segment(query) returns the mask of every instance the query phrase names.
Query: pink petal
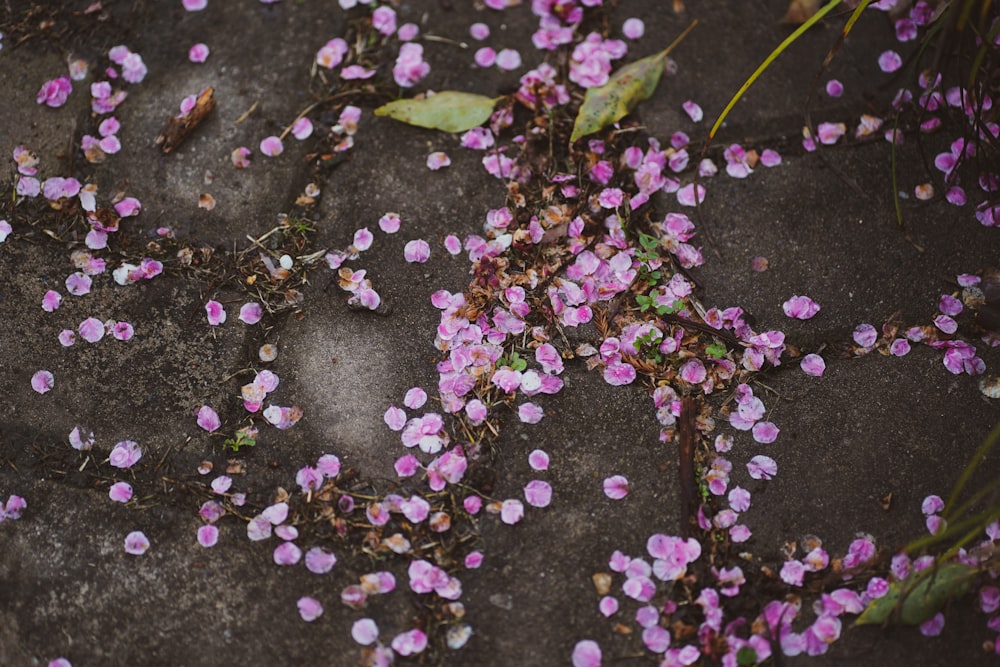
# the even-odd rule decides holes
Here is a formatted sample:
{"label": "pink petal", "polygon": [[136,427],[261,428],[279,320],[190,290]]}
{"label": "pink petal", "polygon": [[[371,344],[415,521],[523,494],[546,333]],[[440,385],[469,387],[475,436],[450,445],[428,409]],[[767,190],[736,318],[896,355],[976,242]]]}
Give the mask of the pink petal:
{"label": "pink petal", "polygon": [[547,470],[549,465],[549,456],[545,451],[538,449],[534,449],[528,456],[529,465],[533,470],[540,471]]}
{"label": "pink petal", "polygon": [[227,318],[226,312],[222,304],[214,300],[210,300],[205,304],[205,308],[207,315],[209,326],[218,326],[225,322]]}
{"label": "pink petal", "polygon": [[276,136],[269,136],[262,140],[259,147],[261,153],[272,158],[279,155],[283,152],[283,145],[281,139]]}
{"label": "pink petal", "polygon": [[139,531],[133,531],[126,536],[125,541],[125,551],[132,555],[142,555],[150,546],[150,542],[143,532]]}
{"label": "pink petal", "polygon": [[54,376],[50,371],[44,370],[39,370],[31,377],[31,386],[37,393],[42,394],[46,393],[54,387]]}
{"label": "pink petal", "polygon": [[572,663],[573,667],[601,667],[602,661],[602,653],[599,645],[594,640],[580,640],[574,647],[572,655]]}
{"label": "pink petal", "polygon": [[221,427],[221,421],[216,412],[209,405],[204,405],[198,410],[197,423],[201,428],[209,432],[213,432],[217,430]]}
{"label": "pink petal", "polygon": [[629,484],[627,478],[621,475],[615,475],[604,479],[603,484],[604,493],[607,497],[614,500],[619,500],[625,498],[628,494],[630,490]]}
{"label": "pink petal", "polygon": [[808,375],[816,377],[821,377],[826,369],[825,362],[821,356],[816,354],[808,354],[801,360],[800,365],[801,369]]}
{"label": "pink petal", "polygon": [[198,528],[197,533],[197,540],[200,545],[205,548],[210,548],[216,545],[218,541],[219,531],[217,527],[213,525],[203,525]]}
{"label": "pink petal", "polygon": [[320,617],[323,613],[323,608],[321,603],[313,597],[303,596],[298,600],[297,605],[300,615],[304,621],[311,622]]}

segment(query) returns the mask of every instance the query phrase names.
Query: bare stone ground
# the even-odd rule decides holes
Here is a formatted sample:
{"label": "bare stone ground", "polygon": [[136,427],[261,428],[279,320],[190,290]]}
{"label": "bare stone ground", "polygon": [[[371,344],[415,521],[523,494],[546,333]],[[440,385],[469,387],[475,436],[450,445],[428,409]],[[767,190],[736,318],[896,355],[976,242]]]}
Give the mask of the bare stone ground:
{"label": "bare stone ground", "polygon": [[[15,492],[29,502],[22,520],[0,523],[0,664],[21,667],[65,656],[75,665],[356,664],[363,653],[349,635],[351,624],[363,615],[376,619],[386,639],[427,619],[427,601],[408,591],[405,560],[370,555],[318,525],[302,524],[302,546],[331,545],[341,562],[326,576],[272,564],[273,542],[249,543],[241,517],[224,517],[218,546],[205,550],[195,542],[199,505],[211,495],[196,467],[207,459],[218,472],[240,461],[234,489],[247,494],[247,517],[273,502],[277,488],[294,489],[295,471],[325,453],[336,453],[362,489],[409,494],[419,484],[397,478],[391,465],[403,451],[381,415],[415,385],[435,394],[439,354],[432,343],[439,316],[429,297],[440,288],[459,293],[470,284],[467,259],[442,250],[444,236],[481,233],[485,212],[504,204],[506,191],[454,137],[373,117],[371,97],[348,161],[319,172],[307,156],[317,144],[287,139],[285,153],[273,160],[257,154],[249,170],[233,170],[229,151],[281,131],[315,99],[311,66],[317,48],[346,30],[347,20],[335,3],[212,2],[204,12],[186,13],[179,2],[109,2],[92,16],[83,2],[0,4],[0,149],[5,216],[15,229],[0,249],[0,380],[6,399],[0,415],[0,500]],[[762,596],[775,587],[758,574],[761,566],[780,567],[785,543],[818,534],[831,554],[842,554],[858,533],[870,533],[889,553],[924,532],[920,501],[930,493],[945,495],[999,414],[973,378],[948,374],[939,353],[919,345],[906,357],[836,355],[861,321],[879,326],[899,310],[906,325],[928,323],[955,276],[997,266],[996,230],[980,227],[968,207],[904,201],[907,237],[895,224],[887,144],[854,144],[805,155],[799,147],[803,101],[837,29],[817,27],[764,77],[732,114],[718,141],[782,150],[783,165],[739,180],[716,176],[696,220],[707,264],[694,271],[705,306],[743,306],[764,329],[781,328],[803,352],[829,350],[823,378],[804,376],[795,359],[761,377],[758,389],[782,435],[770,446],[739,439],[733,453],[734,479],[754,493],[744,569]],[[612,387],[580,360],[567,361],[562,393],[537,399],[547,416],[534,426],[507,415],[493,450],[476,472],[479,491],[498,499],[518,497],[527,480],[542,477],[556,490],[552,503],[511,528],[488,514],[470,521],[483,568],[460,571],[466,617],[475,632],[464,649],[434,653],[442,665],[565,665],[578,639],[597,639],[608,663],[648,664],[628,603],[610,620],[600,615],[591,575],[605,571],[613,550],[640,555],[650,533],[680,531],[676,445],[662,443],[647,387]],[[693,17],[701,23],[676,55],[679,68],[639,110],[643,131],[664,141],[677,129],[701,138],[708,129],[686,118],[680,103],[694,98],[713,118],[750,71],[789,30],[776,22],[787,4],[779,0],[714,3],[691,0],[680,17],[656,0],[622,0],[611,14],[614,27],[630,15],[644,18],[647,35],[632,48],[636,58],[658,51]],[[126,222],[107,254],[109,266],[142,256],[157,227],[172,227],[179,247],[214,249],[213,259],[190,269],[172,263],[154,280],[122,288],[103,275],[87,297],[68,297],[54,314],[38,308],[45,290],[62,288],[83,234],[43,204],[12,205],[13,148],[23,143],[39,153],[43,176],[64,175],[96,183],[105,202],[118,190],[143,201],[143,214]],[[322,189],[307,249],[344,249],[360,226],[376,231],[376,243],[359,261],[387,305],[379,314],[352,310],[323,262],[308,272],[300,305],[247,327],[235,318],[247,295],[234,288],[238,254],[276,226],[310,181]],[[497,13],[466,2],[400,2],[399,16],[443,40],[424,42],[432,73],[420,88],[512,93],[522,72],[473,69],[467,28],[475,20],[490,24],[492,46],[517,48],[532,67],[534,18],[526,5]],[[79,84],[63,109],[40,108],[33,100],[40,83],[62,72],[69,52],[95,61],[122,42],[143,55],[150,73],[119,110],[123,151],[100,166],[88,165],[71,149],[91,127],[86,88]],[[925,639],[913,629],[849,629],[820,664],[893,665],[994,664],[984,652],[985,618],[966,599],[952,603],[942,637]],[[215,405],[229,435],[244,417],[238,388],[263,366],[256,353],[264,341],[278,344],[276,403],[301,406],[305,417],[289,432],[263,427],[257,445],[233,454],[194,422],[200,405]],[[839,100],[817,96],[811,118],[852,123],[895,90],[874,64],[891,28],[874,17],[861,23],[830,70],[849,91]],[[219,107],[179,150],[165,157],[152,143],[182,97],[214,85]],[[89,316],[131,321],[135,339],[60,347],[56,335]],[[377,568],[392,571],[401,585],[393,594],[372,597],[362,613],[339,603],[340,590]],[[900,188],[908,191],[928,178],[917,142],[907,142],[900,152]],[[134,472],[115,470],[104,460],[115,441],[141,442],[145,456]],[[808,294],[823,306],[807,323],[785,318],[780,306],[791,294]],[[774,457],[780,473],[770,482],[750,480],[742,465],[758,452]],[[431,261],[421,265],[402,262],[404,242],[418,237],[432,244]],[[138,500],[123,507],[106,497],[111,479],[130,479]],[[603,496],[601,479],[625,474],[633,491],[618,503]],[[144,530],[153,547],[138,559],[123,552],[122,539],[132,530]],[[66,435],[77,425],[97,434],[91,456],[70,449]],[[221,327],[207,327],[202,304],[211,297],[225,303],[230,319]],[[295,610],[304,594],[324,602],[324,616],[306,625]],[[29,378],[41,367],[53,371],[57,385],[45,396],[32,391]],[[405,224],[394,237],[377,232],[377,220],[387,211],[399,211]],[[549,451],[553,466],[544,474],[529,469],[526,455],[537,447]],[[198,40],[213,48],[206,65],[188,63],[187,48]],[[450,153],[452,167],[431,173],[423,162],[436,149]],[[19,45],[11,34],[51,18],[55,23]],[[997,373],[998,354],[979,344],[989,374]],[[996,455],[983,464],[979,482],[1000,472]],[[599,344],[596,330],[585,327],[569,336]],[[922,150],[931,156],[947,144],[930,136]],[[653,201],[661,215],[677,205],[665,195]],[[197,208],[203,191],[216,198],[214,211]],[[767,272],[750,271],[754,256],[769,257]]]}

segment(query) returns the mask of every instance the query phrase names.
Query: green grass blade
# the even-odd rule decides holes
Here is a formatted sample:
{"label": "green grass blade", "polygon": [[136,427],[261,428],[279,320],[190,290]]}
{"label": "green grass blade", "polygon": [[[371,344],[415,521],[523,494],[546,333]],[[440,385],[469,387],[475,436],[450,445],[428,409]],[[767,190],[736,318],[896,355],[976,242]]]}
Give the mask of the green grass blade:
{"label": "green grass blade", "polygon": [[708,136],[708,141],[712,140],[725,119],[740,99],[766,69],[793,43],[803,34],[842,2],[844,0],[832,0],[819,10],[776,47],[754,72],[750,76],[731,99],[715,122]]}
{"label": "green grass blade", "polygon": [[950,517],[957,501],[966,484],[978,467],[981,461],[996,444],[1000,439],[1000,422],[993,429],[978,449],[963,471],[961,476],[952,491],[945,505],[943,516],[946,520]]}

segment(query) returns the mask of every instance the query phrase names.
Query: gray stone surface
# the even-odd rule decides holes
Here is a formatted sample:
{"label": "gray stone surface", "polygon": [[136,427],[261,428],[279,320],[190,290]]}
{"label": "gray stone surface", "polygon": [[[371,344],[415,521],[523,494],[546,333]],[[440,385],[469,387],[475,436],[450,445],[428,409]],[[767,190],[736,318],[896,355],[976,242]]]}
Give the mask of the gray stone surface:
{"label": "gray stone surface", "polygon": [[[0,665],[38,665],[63,654],[76,665],[356,664],[365,654],[350,637],[351,623],[365,615],[377,619],[384,641],[428,618],[424,600],[408,590],[405,560],[377,556],[333,535],[325,523],[303,521],[301,545],[329,545],[341,560],[327,576],[272,564],[273,544],[247,541],[244,520],[295,484],[295,471],[331,452],[356,474],[356,493],[411,493],[419,484],[397,478],[391,465],[404,451],[381,417],[413,385],[425,388],[436,411],[435,290],[461,291],[469,285],[469,262],[443,250],[444,236],[480,233],[486,211],[507,204],[507,192],[454,137],[371,116],[383,93],[368,97],[356,144],[342,165],[314,172],[309,155],[319,144],[287,138],[282,156],[265,159],[256,149],[261,137],[282,132],[303,109],[330,92],[311,69],[315,51],[350,25],[335,3],[214,2],[202,13],[185,13],[178,2],[107,3],[102,22],[81,13],[87,3],[54,3],[29,22],[51,15],[57,26],[17,45],[13,36],[34,2],[12,2],[0,7],[0,151],[5,216],[15,227],[0,251],[0,500],[15,492],[29,501],[23,519],[0,524]],[[808,34],[736,107],[711,154],[730,142],[782,150],[783,164],[739,180],[716,176],[695,219],[707,264],[694,271],[705,307],[742,305],[764,329],[781,328],[802,352],[824,351],[828,366],[823,378],[808,377],[792,358],[756,385],[782,435],[770,446],[736,438],[733,480],[754,492],[745,569],[753,587],[761,565],[780,567],[784,543],[817,534],[832,554],[841,554],[859,531],[890,551],[923,533],[922,498],[947,492],[999,414],[971,377],[948,374],[938,353],[917,345],[906,358],[841,355],[856,324],[882,325],[897,310],[907,325],[928,324],[956,275],[997,266],[996,230],[979,226],[969,208],[904,200],[905,232],[895,223],[887,143],[853,144],[806,155],[799,149],[803,102],[838,31],[831,23]],[[567,665],[574,644],[584,637],[600,641],[607,664],[643,654],[630,600],[612,620],[601,617],[591,575],[605,571],[612,550],[641,555],[650,533],[680,531],[676,444],[660,442],[648,386],[611,387],[578,359],[567,361],[562,393],[536,399],[547,414],[539,425],[521,425],[511,412],[474,474],[487,500],[519,497],[528,479],[545,479],[555,488],[553,502],[512,527],[485,513],[469,521],[485,560],[480,570],[457,569],[472,637],[465,649],[435,653],[442,665]],[[712,117],[788,28],[777,23],[786,3],[776,0],[727,3],[689,2],[681,17],[656,0],[623,0],[611,15],[615,31],[626,16],[642,16],[648,33],[631,51],[638,57],[660,50],[692,17],[702,23],[675,54],[679,69],[636,114],[645,131],[664,142],[677,129],[701,140]],[[82,227],[38,204],[11,204],[12,149],[23,143],[40,154],[42,176],[63,175],[98,184],[103,206],[118,191],[143,201],[142,215],[124,222],[107,255],[109,265],[141,258],[157,227],[171,226],[180,246],[214,248],[213,260],[192,270],[169,262],[163,276],[123,288],[101,275],[87,297],[68,297],[54,314],[39,308],[45,290],[62,288]],[[302,304],[250,327],[236,320],[239,305],[249,299],[237,255],[274,227],[311,181],[323,190],[317,206],[300,212],[312,223],[308,251],[344,249],[360,226],[373,230],[376,243],[349,267],[365,269],[386,305],[378,314],[353,310],[322,261],[307,272]],[[417,88],[509,93],[537,58],[529,39],[536,23],[527,5],[496,13],[469,2],[398,2],[399,17],[442,39],[424,41],[432,74]],[[85,85],[77,84],[66,108],[42,109],[33,100],[40,83],[62,72],[69,51],[96,60],[120,42],[143,54],[151,72],[120,108],[122,153],[90,166],[70,149],[91,126]],[[819,664],[993,664],[983,652],[985,617],[954,602],[943,637],[925,640],[912,630],[851,629]],[[829,70],[849,91],[840,101],[816,95],[811,118],[848,123],[895,91],[874,65],[890,28],[878,15],[863,20]],[[229,435],[246,422],[239,387],[264,366],[282,378],[274,402],[302,407],[304,419],[288,432],[262,426],[257,446],[233,455],[194,422],[201,404],[215,406]],[[206,485],[231,459],[243,462],[233,487],[249,497],[245,516],[224,518],[218,547],[203,550],[194,539]],[[182,98],[214,85],[219,107],[177,151],[165,157],[152,142]],[[519,48],[527,66],[516,72],[474,69],[467,28],[475,20],[492,26],[491,46]],[[56,335],[89,316],[132,321],[136,339],[61,347]],[[340,591],[366,572],[393,571],[400,588],[357,611],[340,604]],[[900,190],[928,181],[918,143],[909,139],[900,151]],[[114,442],[140,441],[145,458],[134,473],[113,470],[105,459]],[[823,305],[818,316],[804,323],[784,317],[780,305],[793,294],[807,294]],[[750,481],[742,464],[759,452],[777,460],[780,474],[771,482]],[[77,425],[95,432],[98,446],[89,457],[70,450],[66,435]],[[600,482],[611,474],[626,474],[633,492],[619,503],[604,497]],[[106,498],[112,478],[132,481],[139,501],[121,507]],[[139,559],[124,553],[121,541],[130,530],[144,530],[154,546]],[[403,262],[403,245],[418,237],[431,243],[431,261],[422,265]],[[303,594],[322,600],[326,614],[304,624],[294,606]],[[208,328],[203,306],[212,297],[227,305],[227,324]],[[54,391],[39,397],[28,382],[40,367],[56,374]],[[228,155],[241,144],[256,151],[250,169],[234,170]],[[548,472],[531,471],[526,455],[539,446],[553,457]],[[207,41],[213,52],[204,66],[187,62],[188,46]],[[426,155],[446,150],[454,164],[438,173],[426,170]],[[680,109],[687,98],[702,104],[707,120],[694,126]],[[404,220],[396,235],[379,232],[377,219],[393,210]],[[277,343],[280,356],[265,366],[256,356],[262,342]],[[998,353],[978,344],[990,374],[997,373]],[[678,207],[671,196],[656,197],[657,217]],[[948,144],[944,134],[921,145],[930,156]],[[593,326],[567,335],[599,344]],[[996,453],[983,464],[982,480],[999,470]],[[750,270],[755,255],[770,259],[766,273]],[[214,211],[197,207],[202,192],[216,198]],[[216,467],[207,478],[195,470],[206,459]]]}

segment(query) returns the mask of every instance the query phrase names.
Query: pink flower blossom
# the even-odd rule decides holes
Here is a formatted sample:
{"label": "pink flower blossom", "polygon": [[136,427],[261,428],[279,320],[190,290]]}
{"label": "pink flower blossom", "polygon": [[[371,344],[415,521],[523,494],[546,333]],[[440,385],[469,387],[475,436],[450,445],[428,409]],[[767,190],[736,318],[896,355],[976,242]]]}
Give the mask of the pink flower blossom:
{"label": "pink flower blossom", "polygon": [[375,621],[370,618],[363,618],[354,622],[352,626],[351,633],[352,638],[359,644],[363,646],[369,646],[378,640],[379,631]]}
{"label": "pink flower blossom", "polygon": [[440,169],[451,165],[450,157],[446,153],[439,151],[430,154],[427,158],[426,164],[429,169],[433,171],[436,171]]}
{"label": "pink flower blossom", "polygon": [[606,496],[613,500],[619,500],[624,498],[628,495],[630,488],[627,478],[621,475],[614,475],[607,478],[603,481],[603,489]]}
{"label": "pink flower blossom", "polygon": [[227,318],[227,314],[222,304],[214,300],[209,300],[205,305],[205,309],[207,316],[208,322],[210,326],[217,326],[223,324]]}
{"label": "pink flower blossom", "polygon": [[625,37],[632,40],[636,40],[642,37],[644,33],[645,27],[644,23],[641,19],[633,17],[625,20],[623,24],[622,31]]}
{"label": "pink flower blossom", "polygon": [[509,525],[513,525],[521,521],[524,515],[524,507],[520,500],[513,499],[508,499],[503,501],[500,513],[502,522]]}
{"label": "pink flower blossom", "polygon": [[36,97],[36,102],[54,108],[61,107],[66,103],[68,96],[72,91],[72,86],[70,78],[66,76],[62,76],[55,79],[45,82],[40,89]]}
{"label": "pink flower blossom", "polygon": [[866,323],[857,326],[854,330],[852,336],[855,343],[862,347],[873,347],[878,337],[878,333],[874,326]]}
{"label": "pink flower blossom", "polygon": [[144,533],[140,531],[132,531],[125,538],[124,544],[126,553],[133,555],[141,555],[145,553],[150,546],[150,542]]}
{"label": "pink flower blossom", "polygon": [[489,37],[490,31],[489,27],[486,24],[479,22],[470,25],[469,29],[469,33],[472,38],[481,41]]}
{"label": "pink flower blossom", "polygon": [[305,554],[305,564],[307,569],[311,572],[317,574],[324,574],[330,572],[336,564],[337,560],[336,555],[320,547],[311,547]]}
{"label": "pink flower blossom", "polygon": [[411,87],[430,72],[430,65],[423,60],[423,48],[420,44],[408,42],[402,45],[393,69],[394,81],[401,87]]}
{"label": "pink flower blossom", "polygon": [[317,52],[316,59],[316,63],[331,70],[341,64],[345,55],[349,52],[350,48],[345,40],[338,37],[328,42]]}
{"label": "pink flower blossom", "polygon": [[93,316],[84,320],[78,327],[78,333],[83,339],[90,343],[95,343],[101,340],[105,334],[105,330],[104,323]]}
{"label": "pink flower blossom", "polygon": [[694,207],[704,201],[706,195],[706,191],[704,187],[700,185],[697,186],[697,204],[695,200],[695,184],[689,184],[678,189],[677,196],[678,203],[684,206]]}
{"label": "pink flower blossom", "polygon": [[117,482],[109,488],[109,497],[113,502],[126,503],[133,497],[133,490],[130,484],[126,482]]}
{"label": "pink flower blossom", "polygon": [[31,385],[34,391],[40,394],[48,393],[54,386],[54,376],[49,370],[39,370],[31,377]]}
{"label": "pink flower blossom", "polygon": [[772,149],[766,149],[760,153],[760,164],[766,167],[772,167],[780,165],[782,161],[781,155]]}
{"label": "pink flower blossom", "polygon": [[694,358],[682,365],[678,372],[680,379],[691,384],[699,384],[705,381],[707,377],[707,372],[702,362],[698,359]]}
{"label": "pink flower blossom", "polygon": [[753,457],[747,465],[748,472],[753,479],[759,479],[770,480],[777,472],[777,465],[775,461],[769,457],[762,455],[758,455]]}
{"label": "pink flower blossom", "polygon": [[204,63],[210,54],[210,49],[205,43],[197,43],[190,47],[188,55],[190,62],[197,63]]}
{"label": "pink flower blossom", "polygon": [[191,12],[204,10],[207,6],[209,0],[182,0],[182,4],[187,11]]}
{"label": "pink flower blossom", "polygon": [[505,48],[497,53],[496,62],[497,67],[505,71],[511,71],[521,67],[522,61],[519,52],[513,49]]}
{"label": "pink flower blossom", "polygon": [[783,305],[783,310],[787,317],[804,320],[812,318],[820,309],[821,306],[808,297],[795,295],[786,301]]}
{"label": "pink flower blossom", "polygon": [[430,253],[430,248],[428,243],[421,239],[409,241],[404,247],[404,258],[407,262],[414,263],[424,263],[429,259]]}
{"label": "pink flower blossom", "polygon": [[364,80],[372,78],[376,74],[376,69],[367,69],[362,66],[357,64],[353,64],[345,67],[341,70],[340,75],[343,80]]}
{"label": "pink flower blossom", "polygon": [[573,667],[601,667],[602,661],[602,653],[599,645],[594,640],[580,640],[574,647],[572,654],[572,663]]}
{"label": "pink flower blossom", "polygon": [[426,634],[419,629],[416,628],[400,634],[393,638],[391,645],[392,649],[398,654],[402,656],[408,656],[418,654],[424,651],[427,645],[428,641]]}
{"label": "pink flower blossom", "polygon": [[280,138],[272,135],[267,137],[260,142],[259,149],[262,154],[271,157],[275,157],[279,155],[283,152],[283,144]]}
{"label": "pink flower blossom", "polygon": [[797,560],[791,560],[784,563],[781,569],[780,576],[783,582],[791,586],[801,587],[803,583],[803,578],[806,570],[803,564]]}
{"label": "pink flower blossom", "polygon": [[616,361],[606,367],[603,374],[605,381],[609,384],[617,386],[632,384],[636,377],[636,370],[629,364]]}
{"label": "pink flower blossom", "polygon": [[232,150],[230,157],[234,168],[243,169],[249,167],[250,163],[251,150],[246,147],[242,146]]}
{"label": "pink flower blossom", "polygon": [[88,276],[81,272],[75,272],[66,278],[65,285],[69,294],[76,296],[84,295],[90,292],[92,283],[92,279]]}
{"label": "pink flower blossom", "polygon": [[547,470],[549,465],[549,456],[545,451],[538,449],[534,449],[529,455],[528,459],[529,465],[533,470],[540,471]]}
{"label": "pink flower blossom", "polygon": [[198,410],[197,421],[198,425],[203,429],[211,433],[217,430],[221,427],[221,421],[217,413],[209,405],[204,405]]}
{"label": "pink flower blossom", "polygon": [[943,613],[938,612],[930,619],[920,624],[919,628],[922,635],[931,637],[940,635],[945,625],[945,619]]}
{"label": "pink flower blossom", "polygon": [[81,433],[79,427],[75,427],[69,434],[69,444],[75,449],[79,451],[86,451],[91,449],[94,443],[94,435],[92,431],[86,439],[83,438]]}
{"label": "pink flower blossom", "polygon": [[210,548],[215,546],[218,542],[219,532],[218,528],[213,525],[209,524],[200,526],[196,532],[196,537],[199,545],[205,548]]}
{"label": "pink flower blossom", "polygon": [[297,608],[302,619],[307,622],[311,622],[320,617],[323,613],[323,608],[321,603],[313,597],[303,596],[297,602]]}
{"label": "pink flower blossom", "polygon": [[540,508],[546,507],[550,504],[552,495],[552,486],[543,480],[531,480],[524,488],[524,496],[529,505]]}
{"label": "pink flower blossom", "polygon": [[132,339],[134,335],[134,329],[130,323],[126,322],[117,322],[113,324],[112,331],[113,337],[117,340],[124,341],[128,341]]}
{"label": "pink flower blossom", "polygon": [[543,409],[539,406],[531,402],[527,402],[518,406],[518,415],[519,419],[522,423],[535,424],[541,421],[544,415]]}
{"label": "pink flower blossom", "polygon": [[891,73],[897,71],[902,65],[902,60],[899,54],[892,50],[886,50],[879,56],[878,60],[879,68],[886,73]]}
{"label": "pink flower blossom", "polygon": [[116,444],[110,454],[109,462],[112,466],[123,469],[128,469],[141,459],[142,452],[137,443],[133,441],[127,440]]}
{"label": "pink flower blossom", "polygon": [[301,558],[301,549],[293,542],[283,542],[274,549],[273,556],[274,563],[278,565],[288,566],[298,563]]}
{"label": "pink flower blossom", "polygon": [[385,6],[379,6],[372,14],[372,27],[384,36],[392,36],[396,31],[397,26],[396,19],[396,13],[391,7]]}
{"label": "pink flower blossom", "polygon": [[294,137],[299,140],[304,140],[312,135],[314,128],[312,121],[307,117],[302,117],[295,121],[291,131]]}
{"label": "pink flower blossom", "polygon": [[826,83],[825,90],[830,97],[837,98],[842,97],[844,90],[843,84],[839,80],[831,79]]}
{"label": "pink flower blossom", "polygon": [[603,596],[599,603],[599,609],[602,615],[607,618],[617,613],[619,606],[618,600],[611,596]]}
{"label": "pink flower blossom", "polygon": [[413,23],[405,23],[397,29],[397,38],[403,42],[413,41],[419,34],[419,26]]}
{"label": "pink flower blossom", "polygon": [[485,68],[493,66],[496,61],[496,51],[489,46],[478,48],[474,54],[474,63],[480,67]]}
{"label": "pink flower blossom", "polygon": [[804,373],[811,376],[818,377],[822,376],[826,367],[825,362],[821,356],[817,354],[808,354],[800,361],[800,367]]}
{"label": "pink flower blossom", "polygon": [[404,397],[404,405],[409,408],[415,410],[420,408],[427,402],[427,394],[421,387],[413,387],[407,391]]}
{"label": "pink flower blossom", "polygon": [[390,406],[386,411],[383,417],[386,424],[394,431],[401,431],[406,424],[406,413],[401,409],[395,406]]}
{"label": "pink flower blossom", "polygon": [[612,209],[622,205],[624,198],[624,194],[620,188],[605,188],[598,194],[598,202],[602,208]]}

